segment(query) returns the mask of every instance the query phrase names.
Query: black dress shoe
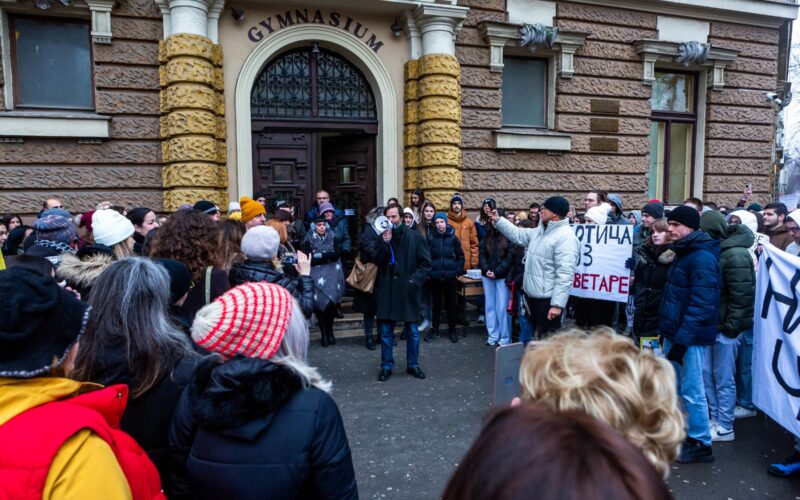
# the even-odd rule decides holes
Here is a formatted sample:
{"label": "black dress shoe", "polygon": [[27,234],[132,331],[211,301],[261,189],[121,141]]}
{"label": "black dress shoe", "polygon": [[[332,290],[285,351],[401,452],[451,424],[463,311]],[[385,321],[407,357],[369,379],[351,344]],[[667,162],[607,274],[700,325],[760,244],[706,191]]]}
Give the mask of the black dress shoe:
{"label": "black dress shoe", "polygon": [[458,336],[455,332],[451,332],[449,335],[449,338],[452,343],[458,343]]}
{"label": "black dress shoe", "polygon": [[416,378],[421,379],[425,379],[426,377],[425,373],[418,367],[414,367],[416,368],[408,368],[406,373],[410,374]]}
{"label": "black dress shoe", "polygon": [[373,336],[371,335],[367,335],[366,338],[366,348],[369,350],[374,350],[377,348],[376,347]]}
{"label": "black dress shoe", "polygon": [[384,382],[388,380],[391,376],[393,372],[389,369],[381,369],[379,373],[378,379],[380,382]]}

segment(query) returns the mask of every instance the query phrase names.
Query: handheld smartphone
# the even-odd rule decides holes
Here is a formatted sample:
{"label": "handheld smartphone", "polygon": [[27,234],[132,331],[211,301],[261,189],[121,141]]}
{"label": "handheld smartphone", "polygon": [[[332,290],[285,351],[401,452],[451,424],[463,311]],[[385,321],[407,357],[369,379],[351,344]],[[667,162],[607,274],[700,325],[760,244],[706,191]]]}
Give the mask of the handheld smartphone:
{"label": "handheld smartphone", "polygon": [[296,254],[292,253],[286,253],[283,259],[282,260],[282,264],[287,265],[292,265],[297,264],[297,258]]}
{"label": "handheld smartphone", "polygon": [[493,392],[493,404],[496,406],[510,404],[511,400],[519,395],[519,372],[522,358],[526,347],[521,343],[515,343],[498,347],[495,351],[494,385]]}

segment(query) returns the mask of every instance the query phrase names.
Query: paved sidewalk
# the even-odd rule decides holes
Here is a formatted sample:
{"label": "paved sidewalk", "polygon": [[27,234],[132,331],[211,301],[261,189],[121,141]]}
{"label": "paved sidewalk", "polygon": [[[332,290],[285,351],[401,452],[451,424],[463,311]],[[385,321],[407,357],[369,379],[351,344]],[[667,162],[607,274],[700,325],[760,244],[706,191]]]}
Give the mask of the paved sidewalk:
{"label": "paved sidewalk", "polygon": [[[484,346],[484,336],[472,333],[456,345],[452,344],[444,337],[432,343],[421,342],[420,364],[428,379],[418,380],[405,373],[405,343],[401,340],[395,350],[396,367],[393,377],[384,384],[377,381],[381,350],[366,351],[362,339],[346,339],[327,349],[320,348],[318,341],[312,343],[310,359],[334,384],[333,395],[342,412],[352,450],[361,499],[438,499],[456,466],[479,433],[482,418],[491,407],[494,349]],[[800,500],[800,479],[784,480],[767,476],[765,468],[770,461],[779,460],[791,452],[791,437],[776,424],[763,416],[736,422],[737,441],[715,444],[716,463],[674,467],[668,484],[677,499],[729,499],[774,498]]]}

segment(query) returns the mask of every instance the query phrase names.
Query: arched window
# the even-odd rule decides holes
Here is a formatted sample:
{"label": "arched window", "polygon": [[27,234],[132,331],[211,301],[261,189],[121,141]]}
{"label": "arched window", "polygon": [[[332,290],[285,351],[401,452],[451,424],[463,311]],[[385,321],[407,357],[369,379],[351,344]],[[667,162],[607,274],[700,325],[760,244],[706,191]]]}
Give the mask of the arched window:
{"label": "arched window", "polygon": [[256,80],[251,93],[251,114],[254,119],[309,119],[332,120],[376,120],[375,100],[370,87],[363,74],[347,60],[337,54],[315,46],[292,50],[281,54],[268,63]]}

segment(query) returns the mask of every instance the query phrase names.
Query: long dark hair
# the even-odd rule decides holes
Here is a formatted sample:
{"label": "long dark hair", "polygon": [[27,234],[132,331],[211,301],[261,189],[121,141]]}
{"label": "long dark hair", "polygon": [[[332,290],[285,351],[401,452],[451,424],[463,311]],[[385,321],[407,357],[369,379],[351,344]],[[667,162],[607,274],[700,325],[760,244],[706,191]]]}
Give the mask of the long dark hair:
{"label": "long dark hair", "polygon": [[419,223],[417,226],[418,231],[420,232],[422,236],[427,237],[428,227],[427,221],[425,220],[424,213],[426,207],[431,207],[434,212],[434,217],[431,221],[431,225],[433,225],[435,219],[436,209],[435,205],[430,201],[426,200],[422,203],[419,215],[420,219]]}
{"label": "long dark hair", "polygon": [[[105,356],[109,349],[120,346],[126,357],[128,372],[132,378],[131,393],[133,399],[148,391],[171,369],[180,357],[191,353],[190,344],[185,334],[171,321],[168,310],[170,303],[170,278],[165,268],[146,258],[130,257],[112,263],[98,278],[93,286],[89,302],[92,308],[85,331],[81,338],[75,365],[75,375],[77,380],[101,382],[100,377],[108,361]],[[105,384],[123,381],[101,380]]]}
{"label": "long dark hair", "polygon": [[9,225],[11,221],[15,218],[19,220],[21,226],[22,224],[22,219],[17,214],[13,213],[7,213],[3,216],[2,220],[2,224],[6,226],[7,230],[9,227]]}
{"label": "long dark hair", "polygon": [[[590,498],[624,500],[664,500],[672,498],[666,485],[655,469],[638,449],[608,425],[580,411],[556,412],[542,404],[524,403],[518,407],[506,407],[490,415],[480,435],[459,465],[449,482],[443,496],[443,500],[508,500],[532,497],[547,499],[563,498],[567,499]],[[498,467],[498,464],[514,464],[514,467]]]}
{"label": "long dark hair", "polygon": [[411,193],[411,195],[417,195],[419,199],[418,204],[415,205],[411,199],[411,196],[409,199],[410,206],[412,209],[415,208],[422,206],[422,205],[425,201],[425,197],[424,190],[420,188],[415,188]]}
{"label": "long dark hair", "polygon": [[[486,248],[491,252],[497,251],[502,254],[508,247],[508,239],[498,230],[493,222],[489,221],[486,225],[486,233],[484,237],[486,241]],[[505,211],[502,209],[498,209],[498,214],[501,217],[505,217]]]}
{"label": "long dark hair", "polygon": [[183,263],[191,272],[193,280],[197,283],[201,283],[207,266],[222,267],[219,261],[218,238],[219,229],[209,216],[201,212],[193,210],[180,210],[170,216],[158,230],[149,245],[149,256],[155,258],[167,258],[176,260]]}

